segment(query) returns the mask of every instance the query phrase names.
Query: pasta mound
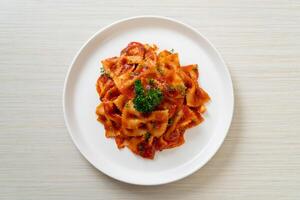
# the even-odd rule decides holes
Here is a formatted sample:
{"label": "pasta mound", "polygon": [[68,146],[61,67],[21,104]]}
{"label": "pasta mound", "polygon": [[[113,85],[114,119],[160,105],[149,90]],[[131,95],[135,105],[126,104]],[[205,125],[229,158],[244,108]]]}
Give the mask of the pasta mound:
{"label": "pasta mound", "polygon": [[97,81],[96,86],[101,102],[96,108],[96,112],[98,119],[105,127],[105,136],[108,138],[114,138],[119,149],[127,147],[136,154],[149,159],[153,159],[156,151],[181,146],[184,142],[184,134],[185,130],[200,124],[204,120],[202,115],[206,110],[205,103],[209,101],[210,97],[199,85],[197,80],[199,76],[197,64],[193,64],[184,66],[180,66],[178,54],[165,50],[158,53],[158,48],[154,45],[143,44],[136,42],[130,42],[128,46],[121,51],[120,56],[108,58],[101,61],[103,68],[102,73]]}

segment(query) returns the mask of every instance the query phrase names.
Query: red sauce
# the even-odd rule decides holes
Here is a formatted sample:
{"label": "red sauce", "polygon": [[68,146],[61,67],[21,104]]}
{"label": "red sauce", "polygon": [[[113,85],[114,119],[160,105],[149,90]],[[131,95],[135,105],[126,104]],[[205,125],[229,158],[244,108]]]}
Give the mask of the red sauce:
{"label": "red sauce", "polygon": [[124,55],[131,56],[140,56],[144,57],[145,52],[145,48],[144,47],[141,43],[136,42],[132,42],[130,43],[129,43],[127,47],[121,51],[121,55],[126,54]]}
{"label": "red sauce", "polygon": [[142,141],[144,142],[139,143],[137,147],[138,154],[143,157],[145,158],[152,159],[154,158],[155,153],[155,149],[154,145],[149,145],[146,141]]}
{"label": "red sauce", "polygon": [[135,94],[134,89],[134,85],[129,86],[131,87],[125,88],[120,88],[121,93],[125,95],[130,99],[134,98]]}

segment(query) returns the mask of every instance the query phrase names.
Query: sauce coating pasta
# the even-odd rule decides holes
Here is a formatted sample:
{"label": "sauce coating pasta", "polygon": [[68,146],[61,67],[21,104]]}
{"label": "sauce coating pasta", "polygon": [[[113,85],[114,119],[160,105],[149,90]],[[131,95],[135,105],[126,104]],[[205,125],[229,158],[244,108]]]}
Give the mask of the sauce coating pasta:
{"label": "sauce coating pasta", "polygon": [[206,110],[205,104],[210,100],[209,95],[199,86],[198,81],[199,74],[197,64],[193,64],[185,66],[180,66],[178,54],[165,50],[158,53],[158,49],[156,45],[143,44],[136,42],[130,42],[127,47],[123,49],[118,57],[112,57],[101,61],[103,68],[102,73],[98,79],[96,85],[96,89],[99,95],[101,102],[96,108],[96,112],[98,119],[105,127],[105,136],[108,138],[114,138],[119,149],[127,147],[136,154],[149,159],[153,159],[156,151],[181,146],[184,142],[184,134],[187,129],[198,125],[204,121],[202,115]]}

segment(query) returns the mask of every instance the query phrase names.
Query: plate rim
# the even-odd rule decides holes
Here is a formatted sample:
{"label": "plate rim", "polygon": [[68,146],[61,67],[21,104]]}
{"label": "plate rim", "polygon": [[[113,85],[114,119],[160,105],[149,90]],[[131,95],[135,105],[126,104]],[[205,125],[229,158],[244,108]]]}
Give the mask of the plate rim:
{"label": "plate rim", "polygon": [[[177,181],[187,177],[199,170],[211,160],[224,142],[227,135],[231,126],[234,112],[234,107],[235,101],[233,84],[231,76],[229,69],[220,53],[216,47],[202,34],[195,28],[186,23],[173,18],[157,15],[138,15],[117,20],[110,24],[105,26],[93,34],[79,49],[74,56],[68,68],[65,78],[63,88],[62,103],[64,120],[70,137],[77,149],[81,154],[91,165],[104,174],[116,180],[127,183],[135,185],[142,185],[146,186],[157,185],[161,185]],[[224,74],[228,80],[229,85],[229,89],[231,92],[230,99],[231,97],[231,105],[230,103],[231,111],[229,117],[230,118],[228,123],[225,127],[224,133],[221,138],[216,145],[209,155],[205,157],[203,162],[198,165],[188,172],[180,176],[176,176],[175,178],[171,178],[167,180],[150,182],[141,182],[124,179],[115,176],[108,171],[101,169],[97,166],[94,163],[83,151],[77,141],[74,137],[72,133],[68,118],[66,112],[66,93],[68,81],[73,67],[81,52],[87,47],[90,42],[103,32],[108,29],[114,26],[124,22],[130,21],[137,19],[158,19],[172,22],[180,25],[194,32],[206,42],[207,42],[214,51],[220,61],[224,67],[226,74]]]}

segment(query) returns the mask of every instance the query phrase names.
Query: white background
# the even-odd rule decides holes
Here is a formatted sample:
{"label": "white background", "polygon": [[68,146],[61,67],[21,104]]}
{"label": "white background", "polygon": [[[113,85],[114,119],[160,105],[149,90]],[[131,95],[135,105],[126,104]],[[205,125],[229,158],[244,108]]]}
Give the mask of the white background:
{"label": "white background", "polygon": [[[300,1],[281,1],[277,0],[243,1],[234,0],[224,1],[213,0],[209,1],[121,1],[7,1],[0,1],[0,167],[0,199],[142,199],[265,199],[300,199],[300,173],[300,66]],[[73,57],[82,44],[93,34],[101,28],[114,21],[126,17],[145,14],[166,15],[187,23],[195,27],[216,46],[227,63],[233,79],[236,105],[233,123],[224,144],[213,159],[203,168],[191,176],[178,182],[162,186],[148,187],[135,186],[122,183],[109,178],[96,170],[83,158],[72,143],[65,127],[62,112],[62,88],[67,69]]]}

